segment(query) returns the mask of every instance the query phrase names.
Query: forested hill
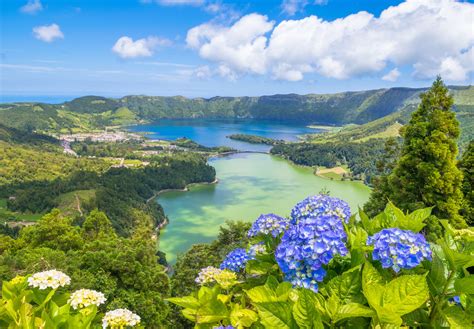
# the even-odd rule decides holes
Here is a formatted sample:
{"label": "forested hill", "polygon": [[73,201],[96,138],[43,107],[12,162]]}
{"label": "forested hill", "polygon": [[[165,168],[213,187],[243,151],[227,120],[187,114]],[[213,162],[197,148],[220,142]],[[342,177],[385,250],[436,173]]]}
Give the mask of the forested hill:
{"label": "forested hill", "polygon": [[[419,102],[419,94],[426,89],[392,88],[355,92],[348,92],[333,94],[318,94],[298,95],[294,94],[251,97],[216,97],[208,99],[200,98],[191,99],[180,96],[170,97],[148,96],[128,96],[118,99],[90,96],[82,97],[58,105],[30,103],[0,104],[0,122],[8,126],[23,129],[42,131],[57,131],[67,129],[78,131],[102,127],[106,125],[120,125],[151,121],[163,118],[249,118],[275,120],[296,120],[311,123],[322,123],[338,125],[352,123],[363,124],[382,117],[405,108],[414,108]],[[449,88],[455,97],[455,106],[463,111],[474,112],[474,86],[458,86]]]}

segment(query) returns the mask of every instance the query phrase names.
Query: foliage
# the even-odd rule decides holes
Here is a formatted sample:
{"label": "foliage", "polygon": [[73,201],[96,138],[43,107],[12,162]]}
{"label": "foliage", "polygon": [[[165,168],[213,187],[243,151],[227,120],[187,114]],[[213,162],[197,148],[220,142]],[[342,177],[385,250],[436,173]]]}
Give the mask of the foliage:
{"label": "foliage", "polygon": [[261,144],[274,145],[279,144],[285,142],[282,140],[276,140],[271,138],[263,137],[255,135],[241,134],[233,134],[228,136],[228,138],[235,140],[241,141],[253,144]]}
{"label": "foliage", "polygon": [[[36,225],[23,228],[17,240],[4,236],[0,236],[0,279],[10,280],[17,275],[55,269],[68,273],[71,279],[70,287],[74,290],[87,289],[101,291],[109,303],[100,312],[116,309],[127,308],[135,311],[141,318],[142,323],[148,328],[160,328],[167,322],[166,318],[169,312],[169,306],[163,301],[163,296],[169,296],[169,279],[156,254],[156,242],[151,218],[142,212],[135,215],[142,220],[136,225],[131,238],[123,238],[116,235],[108,218],[100,211],[92,211],[81,226],[72,225],[72,219],[63,216],[58,210],[43,217]],[[67,300],[57,305],[61,308]],[[84,328],[78,326],[70,328]]]}
{"label": "foliage", "polygon": [[[83,289],[77,290],[70,294],[59,287],[70,285],[70,279],[66,274],[52,269],[51,271],[36,273],[28,277],[18,276],[8,282],[4,281],[2,285],[2,298],[0,302],[0,324],[5,328],[69,328],[73,329],[80,328],[100,328],[100,305],[104,304],[106,300],[103,294],[95,290]],[[119,329],[124,326],[113,325],[113,319],[109,314],[122,310],[115,310],[106,313],[103,322],[103,328]],[[128,310],[123,310],[133,314],[135,321],[126,323],[130,326],[138,325],[140,318]],[[36,281],[41,281],[40,285],[36,285]]]}
{"label": "foliage", "polygon": [[[289,228],[275,237],[269,231],[252,238],[247,246],[264,243],[265,253],[256,254],[254,260],[248,260],[244,272],[235,272],[223,285],[218,268],[205,268],[206,280],[198,280],[199,289],[186,296],[169,298],[170,302],[180,306],[184,317],[195,323],[197,328],[229,327],[238,328],[343,328],[347,327],[368,328],[413,327],[470,327],[474,318],[473,306],[474,294],[472,288],[473,278],[468,269],[474,265],[474,231],[470,229],[455,230],[446,220],[442,222],[446,228],[445,235],[435,243],[428,244],[419,233],[431,212],[431,207],[406,214],[389,202],[384,211],[371,220],[361,210],[358,216],[352,215],[346,222],[344,214],[334,206],[330,214],[315,207],[307,211],[303,218],[292,222]],[[311,233],[327,221],[340,225],[343,234],[329,235],[321,240],[331,245],[331,240],[343,244],[346,251],[342,253],[331,251],[322,247],[319,252],[328,256],[328,262],[316,264],[326,272],[317,285],[304,288],[285,273],[285,268],[279,260],[278,249],[291,250],[284,247],[289,236],[299,239],[316,239],[332,232],[323,228],[315,236]],[[313,252],[306,253],[306,246],[296,249],[280,259],[288,260],[296,254],[305,263],[310,264],[321,257],[312,258]],[[397,272],[384,264],[387,250],[392,256],[391,260],[403,265]],[[396,249],[391,249],[391,239],[384,240],[388,233],[400,239]],[[327,204],[339,204],[340,200],[334,199]],[[298,270],[303,270],[299,265],[288,267]],[[319,249],[319,244],[315,242],[312,246]],[[293,235],[294,229],[300,233]]]}
{"label": "foliage", "polygon": [[[466,226],[465,220],[459,214],[463,201],[463,195],[461,190],[462,174],[456,165],[456,159],[458,152],[456,141],[459,135],[459,125],[452,110],[453,99],[439,76],[430,90],[423,94],[420,106],[412,115],[410,122],[404,128],[403,134],[404,140],[401,152],[401,156],[393,171],[388,177],[387,190],[386,194],[390,200],[405,210],[413,211],[420,208],[434,206],[432,214],[439,218],[448,219],[457,228]],[[432,235],[439,235],[440,228],[436,220],[432,219],[428,224],[427,229]]]}
{"label": "foliage", "polygon": [[355,179],[360,179],[367,183],[370,183],[372,176],[377,173],[377,160],[383,157],[385,152],[384,145],[385,141],[382,139],[375,139],[359,143],[348,142],[326,143],[321,144],[317,143],[289,143],[276,145],[271,149],[271,153],[282,156],[297,164],[309,166],[316,166],[333,167],[343,165],[347,165],[351,171]]}
{"label": "foliage", "polygon": [[471,140],[467,148],[464,152],[461,160],[458,165],[463,174],[463,180],[462,189],[464,196],[464,202],[462,210],[462,214],[466,219],[469,225],[474,225],[474,140]]}

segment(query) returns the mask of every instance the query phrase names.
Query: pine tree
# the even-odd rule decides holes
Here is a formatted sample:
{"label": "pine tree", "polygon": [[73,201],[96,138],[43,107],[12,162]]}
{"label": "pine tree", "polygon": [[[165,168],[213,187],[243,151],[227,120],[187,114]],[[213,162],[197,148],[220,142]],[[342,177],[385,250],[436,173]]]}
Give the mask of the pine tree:
{"label": "pine tree", "polygon": [[464,195],[464,203],[463,208],[461,212],[465,218],[469,225],[474,225],[474,140],[471,140],[467,148],[464,152],[461,160],[459,164],[459,168],[463,173],[464,178],[462,188]]}
{"label": "pine tree", "polygon": [[[461,190],[463,175],[456,165],[456,158],[458,153],[457,142],[460,133],[459,124],[452,109],[453,99],[439,76],[433,84],[430,90],[421,95],[421,103],[416,111],[412,115],[410,122],[405,126],[402,132],[404,139],[400,158],[392,173],[388,176],[389,190],[389,199],[402,209],[410,211],[425,207],[433,206],[433,214],[439,219],[447,219],[456,227],[465,227],[466,223],[460,214],[463,201],[463,194]],[[427,228],[430,233],[439,234],[440,227],[438,220],[432,219],[428,224]]]}

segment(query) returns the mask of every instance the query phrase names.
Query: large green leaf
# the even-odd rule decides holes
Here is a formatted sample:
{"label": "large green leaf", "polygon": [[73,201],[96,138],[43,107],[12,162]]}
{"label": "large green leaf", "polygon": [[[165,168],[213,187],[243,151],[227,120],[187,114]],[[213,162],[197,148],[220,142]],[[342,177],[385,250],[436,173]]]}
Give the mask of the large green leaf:
{"label": "large green leaf", "polygon": [[378,311],[382,306],[382,300],[383,294],[385,289],[383,284],[382,277],[378,271],[374,268],[372,264],[366,262],[363,269],[362,274],[362,287],[363,293],[371,307]]}
{"label": "large green leaf", "polygon": [[424,222],[431,214],[433,207],[429,207],[427,208],[419,209],[414,211],[406,216],[407,221],[407,225],[404,227],[398,226],[401,228],[410,230],[415,232],[419,232],[425,226]]}
{"label": "large green leaf", "polygon": [[330,280],[326,286],[326,290],[329,295],[336,295],[342,303],[357,302],[364,303],[365,299],[362,293],[362,288],[360,271],[360,267],[356,267],[347,271],[336,277]]}
{"label": "large green leaf", "polygon": [[445,317],[451,328],[458,329],[468,328],[472,328],[473,315],[466,312],[459,306],[452,306],[442,311]]}
{"label": "large green leaf", "polygon": [[239,328],[250,327],[252,324],[258,320],[258,316],[257,313],[249,309],[240,309],[238,306],[231,311],[230,316],[230,320],[233,327]]}
{"label": "large green leaf", "polygon": [[426,302],[429,297],[429,291],[426,280],[425,275],[403,275],[389,282],[385,287],[382,302],[383,307],[401,316],[411,312],[422,306]]}
{"label": "large green leaf", "polygon": [[337,322],[342,320],[345,319],[353,317],[371,317],[375,316],[375,311],[366,306],[361,304],[355,303],[347,303],[349,304],[342,305],[338,310],[334,318],[334,322]]}
{"label": "large green leaf", "polygon": [[260,303],[256,304],[257,309],[259,314],[261,323],[268,329],[289,329],[298,328],[292,317],[292,313],[291,312],[292,308],[289,302],[267,302],[265,303]]}
{"label": "large green leaf", "polygon": [[454,282],[454,287],[456,291],[456,292],[461,293],[470,294],[474,294],[474,275],[471,275],[466,277],[458,279]]}
{"label": "large green leaf", "polygon": [[431,269],[427,277],[428,285],[434,296],[439,294],[442,293],[443,288],[446,283],[445,267],[442,261],[436,253],[433,253],[433,259],[431,263]]}
{"label": "large green leaf", "polygon": [[298,298],[297,302],[293,306],[293,316],[299,328],[308,329],[324,328],[321,319],[320,315],[316,307],[316,298],[314,293],[306,289],[299,290]]}
{"label": "large green leaf", "polygon": [[199,308],[199,302],[196,297],[190,296],[187,296],[183,297],[179,297],[167,298],[166,300],[172,303],[182,307],[191,309],[195,309]]}

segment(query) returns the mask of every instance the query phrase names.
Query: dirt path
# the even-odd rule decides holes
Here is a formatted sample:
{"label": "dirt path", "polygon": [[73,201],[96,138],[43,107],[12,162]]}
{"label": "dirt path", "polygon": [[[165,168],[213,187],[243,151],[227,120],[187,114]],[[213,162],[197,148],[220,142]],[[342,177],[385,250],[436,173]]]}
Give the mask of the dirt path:
{"label": "dirt path", "polygon": [[82,213],[80,199],[77,194],[74,194],[76,199],[77,209],[81,216],[82,217],[83,215],[83,211]]}

